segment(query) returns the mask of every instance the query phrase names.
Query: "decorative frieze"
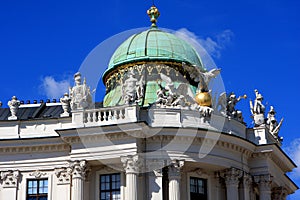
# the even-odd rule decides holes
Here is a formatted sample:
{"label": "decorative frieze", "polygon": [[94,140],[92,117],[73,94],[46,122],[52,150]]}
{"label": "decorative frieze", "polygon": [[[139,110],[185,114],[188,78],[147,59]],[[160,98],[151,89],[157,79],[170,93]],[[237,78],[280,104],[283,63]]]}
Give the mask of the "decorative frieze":
{"label": "decorative frieze", "polygon": [[18,171],[14,171],[10,170],[10,171],[1,172],[0,179],[4,188],[11,187],[16,188],[18,184],[18,182],[20,178],[20,172]]}

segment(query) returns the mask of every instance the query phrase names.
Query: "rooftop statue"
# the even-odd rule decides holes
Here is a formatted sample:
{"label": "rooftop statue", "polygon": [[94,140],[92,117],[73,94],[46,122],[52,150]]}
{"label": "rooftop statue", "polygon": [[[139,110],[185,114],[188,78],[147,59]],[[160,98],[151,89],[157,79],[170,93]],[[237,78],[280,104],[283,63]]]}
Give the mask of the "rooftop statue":
{"label": "rooftop statue", "polygon": [[82,84],[80,71],[79,73],[78,71],[74,76],[75,86],[71,88],[69,88],[69,95],[71,99],[70,103],[71,107],[72,110],[85,109],[90,108],[92,105],[92,97],[90,89],[86,84],[86,80],[84,78],[83,84]]}
{"label": "rooftop statue", "polygon": [[8,120],[17,120],[17,116],[16,116],[18,109],[20,105],[20,101],[18,100],[16,96],[13,96],[11,100],[9,102],[8,100],[8,105],[10,109],[11,115],[12,116],[8,117]]}
{"label": "rooftop statue", "polygon": [[59,116],[63,117],[69,117],[70,115],[69,110],[70,112],[70,106],[71,98],[70,98],[68,93],[65,93],[63,97],[59,99],[61,100],[60,101],[62,105],[62,107],[64,112]]}
{"label": "rooftop statue", "polygon": [[201,68],[195,65],[190,66],[183,62],[182,64],[183,68],[187,70],[189,72],[190,76],[194,81],[199,83],[198,86],[198,90],[202,92],[208,92],[209,90],[208,86],[212,78],[215,78],[220,74],[221,70],[222,69],[213,69],[209,71],[203,72],[199,69]]}
{"label": "rooftop statue", "polygon": [[267,122],[266,122],[268,126],[269,130],[269,132],[273,135],[275,139],[282,140],[282,138],[278,138],[278,133],[283,122],[283,118],[281,119],[279,123],[278,122],[275,117],[276,113],[276,112],[273,106],[270,106],[270,111],[268,113],[267,118]]}
{"label": "rooftop statue", "polygon": [[250,101],[250,107],[253,119],[254,119],[255,126],[259,126],[265,123],[265,107],[262,102],[263,100],[263,96],[259,93],[257,89],[253,90],[255,91],[256,99],[254,101],[254,106],[251,100]]}
{"label": "rooftop statue", "polygon": [[197,93],[195,97],[195,101],[199,104],[197,105],[208,107],[212,107],[212,98],[209,89],[209,84],[213,78],[216,78],[220,73],[221,69],[213,69],[209,71],[206,71],[204,72],[200,70],[201,68],[195,65],[187,65],[187,64],[183,62],[182,65],[184,69],[188,72],[191,78],[192,79],[196,82],[198,83],[198,89]]}
{"label": "rooftop statue", "polygon": [[239,110],[238,110],[235,108],[237,103],[242,99],[246,99],[248,97],[245,95],[237,97],[236,96],[232,91],[227,97],[227,95],[224,91],[223,93],[221,93],[219,98],[218,101],[217,107],[220,107],[219,112],[224,116],[231,118],[236,119],[241,122],[243,122],[242,112]]}
{"label": "rooftop statue", "polygon": [[128,74],[129,74],[129,76],[122,85],[122,96],[125,103],[126,104],[130,104],[138,102],[143,98],[144,94],[144,78],[145,77],[141,76],[139,82],[137,78],[135,78],[135,74],[133,70],[130,70]]}

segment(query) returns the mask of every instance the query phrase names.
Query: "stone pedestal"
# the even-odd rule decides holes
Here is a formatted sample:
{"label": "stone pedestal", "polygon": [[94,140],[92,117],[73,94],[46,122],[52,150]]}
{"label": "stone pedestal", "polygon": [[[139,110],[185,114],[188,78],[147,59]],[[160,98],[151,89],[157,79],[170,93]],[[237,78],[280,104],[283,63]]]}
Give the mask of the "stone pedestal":
{"label": "stone pedestal", "polygon": [[268,131],[267,130],[265,126],[266,125],[262,125],[258,127],[255,127],[253,128],[254,132],[255,142],[258,144],[266,144],[268,143],[267,138]]}
{"label": "stone pedestal", "polygon": [[169,182],[169,200],[180,200],[180,189],[181,171],[182,166],[183,168],[184,162],[185,161],[174,160],[176,161],[172,161],[171,166],[170,164],[168,172]]}

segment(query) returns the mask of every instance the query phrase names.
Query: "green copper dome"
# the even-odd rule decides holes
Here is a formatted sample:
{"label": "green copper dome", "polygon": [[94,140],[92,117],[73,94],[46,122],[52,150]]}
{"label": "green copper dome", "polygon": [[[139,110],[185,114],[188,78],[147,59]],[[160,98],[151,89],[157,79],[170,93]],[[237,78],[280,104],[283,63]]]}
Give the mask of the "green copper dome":
{"label": "green copper dome", "polygon": [[196,65],[203,68],[201,60],[199,56],[192,46],[185,41],[179,38],[173,34],[165,32],[157,28],[153,28],[131,36],[117,48],[110,60],[108,68],[104,73],[103,77],[110,71],[117,68],[118,66],[130,63],[142,61],[158,61],[185,62],[191,64]]}

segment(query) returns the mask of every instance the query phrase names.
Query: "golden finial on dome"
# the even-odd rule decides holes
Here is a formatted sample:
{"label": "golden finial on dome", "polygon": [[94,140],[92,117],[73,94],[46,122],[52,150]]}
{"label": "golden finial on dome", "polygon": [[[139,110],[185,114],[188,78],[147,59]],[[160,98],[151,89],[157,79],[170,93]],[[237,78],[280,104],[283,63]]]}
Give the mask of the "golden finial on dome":
{"label": "golden finial on dome", "polygon": [[157,20],[160,15],[160,13],[156,6],[152,5],[150,9],[147,10],[147,13],[150,18],[150,20],[152,23],[152,27],[157,27],[156,22],[157,24]]}

